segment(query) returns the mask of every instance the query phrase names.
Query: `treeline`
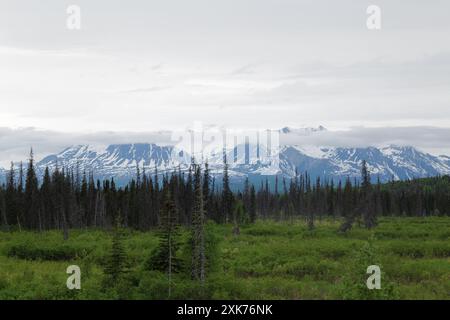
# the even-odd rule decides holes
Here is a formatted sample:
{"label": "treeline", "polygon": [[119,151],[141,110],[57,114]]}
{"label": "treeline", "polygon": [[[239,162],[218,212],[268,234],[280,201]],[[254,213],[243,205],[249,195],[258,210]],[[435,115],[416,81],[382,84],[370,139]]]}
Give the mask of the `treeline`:
{"label": "treeline", "polygon": [[218,181],[211,176],[207,163],[201,166],[193,164],[188,172],[177,170],[170,174],[149,173],[138,169],[135,177],[123,188],[116,187],[114,179],[94,180],[92,172],[77,172],[63,168],[52,171],[46,168],[41,184],[37,179],[32,152],[27,167],[18,171],[12,164],[5,183],[0,188],[0,220],[2,227],[35,230],[82,228],[90,227],[101,228],[111,228],[119,215],[124,226],[141,230],[146,230],[161,225],[166,196],[169,192],[174,207],[171,218],[183,225],[191,225],[195,219],[196,202],[194,189],[201,188],[205,218],[220,223],[234,223],[236,228],[234,232],[239,232],[238,226],[244,223],[251,223],[258,219],[271,219],[288,220],[303,217],[313,229],[315,221],[328,217],[345,219],[341,230],[348,230],[355,221],[360,220],[369,228],[375,226],[377,216],[413,216],[450,215],[450,180],[449,176],[381,184],[379,180],[372,184],[366,161],[362,162],[361,179],[339,181],[316,179],[312,180],[308,172],[296,174],[292,179],[276,179],[274,187],[270,188],[268,180],[256,186],[246,180],[242,190],[235,192],[231,191],[227,164],[225,158],[223,177]]}

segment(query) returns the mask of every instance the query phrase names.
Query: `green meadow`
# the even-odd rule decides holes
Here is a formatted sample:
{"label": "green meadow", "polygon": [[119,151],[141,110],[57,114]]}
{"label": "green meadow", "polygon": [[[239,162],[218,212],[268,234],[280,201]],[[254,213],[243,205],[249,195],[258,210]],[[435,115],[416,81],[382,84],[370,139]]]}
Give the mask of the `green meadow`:
{"label": "green meadow", "polygon": [[[143,232],[124,230],[123,245],[126,254],[127,272],[114,284],[105,285],[104,276],[105,263],[111,250],[111,232],[95,230],[70,230],[69,239],[64,242],[62,231],[32,232],[0,231],[0,299],[259,299],[450,299],[450,217],[402,218],[380,218],[378,226],[370,231],[356,225],[344,235],[338,232],[340,222],[329,220],[317,221],[315,229],[310,232],[302,219],[293,222],[259,221],[252,225],[241,226],[239,235],[234,234],[232,225],[207,224],[208,256],[207,277],[204,285],[190,279],[190,258],[187,241],[189,230],[183,228],[179,239],[180,245],[177,255],[182,263],[181,270],[172,276],[170,298],[168,291],[168,278],[166,274],[152,270],[147,262],[158,242],[157,231]],[[69,265],[78,265],[81,270],[81,290],[69,290],[66,286],[67,275],[66,270]],[[378,265],[381,269],[381,290],[369,290],[365,283],[369,276],[366,272],[369,265]]]}

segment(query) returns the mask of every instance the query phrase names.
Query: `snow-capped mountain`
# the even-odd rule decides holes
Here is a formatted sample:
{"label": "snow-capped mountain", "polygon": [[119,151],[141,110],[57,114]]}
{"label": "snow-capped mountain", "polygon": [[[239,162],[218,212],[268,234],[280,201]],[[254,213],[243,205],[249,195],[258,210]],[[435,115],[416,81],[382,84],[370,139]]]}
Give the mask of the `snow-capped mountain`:
{"label": "snow-capped mountain", "polygon": [[431,176],[450,174],[450,162],[445,160],[445,156],[438,157],[425,153],[421,152],[414,148],[409,146],[396,146],[393,145],[381,148],[370,147],[364,148],[336,148],[312,147],[286,146],[280,154],[282,170],[283,173],[292,176],[296,169],[302,171],[306,170],[313,176],[319,176],[330,177],[339,179],[347,176],[359,178],[362,160],[366,160],[372,177],[378,176],[383,182],[391,179],[400,180]]}
{"label": "snow-capped mountain", "polygon": [[[280,142],[276,152],[269,152],[268,143],[252,141],[235,145],[227,149],[226,156],[232,183],[238,185],[248,176],[254,184],[266,179],[273,181],[275,176],[282,176],[289,179],[297,173],[308,172],[311,177],[326,177],[331,179],[359,178],[362,160],[366,160],[373,179],[379,177],[381,181],[387,181],[393,178],[399,180],[450,174],[450,157],[445,155],[434,156],[410,146],[400,146],[392,145],[381,147],[326,147],[307,144],[307,138],[330,133],[326,128],[320,126],[316,128],[297,128],[285,127],[277,131]],[[173,172],[175,170],[187,171],[194,157],[196,163],[207,161],[211,170],[211,174],[220,178],[223,171],[223,150],[221,146],[212,146],[206,147],[207,152],[201,155],[191,154],[180,146],[162,145],[151,143],[137,143],[133,144],[114,144],[102,147],[86,145],[78,145],[67,148],[56,154],[48,155],[36,163],[36,170],[41,177],[46,167],[52,170],[58,167],[80,172],[91,172],[100,180],[113,177],[118,185],[127,184],[130,179],[136,176],[137,168],[142,172],[152,173],[157,169],[159,173]],[[0,175],[3,180],[8,170],[0,168]]]}
{"label": "snow-capped mountain", "polygon": [[[308,171],[311,177],[327,177],[335,179],[342,179],[348,176],[358,178],[360,174],[360,168],[362,160],[367,160],[372,177],[379,177],[383,182],[393,178],[401,180],[422,177],[450,174],[450,158],[446,156],[437,157],[420,151],[412,147],[397,146],[357,148],[320,147],[285,145],[280,151],[276,165],[246,156],[246,152],[237,152],[241,146],[227,152],[230,174],[235,183],[241,180],[248,175],[253,181],[270,176],[280,175],[288,178],[294,176],[296,171],[301,172]],[[173,171],[179,169],[183,171],[187,170],[191,161],[191,156],[187,153],[170,146],[140,143],[141,144],[130,144],[110,145],[104,148],[95,148],[85,145],[72,146],[57,154],[47,156],[36,164],[38,172],[42,173],[46,166],[54,170],[56,167],[91,172],[99,179],[113,177],[119,184],[124,183],[136,175],[137,165],[141,171],[153,172],[157,168],[160,173]],[[223,170],[222,155],[218,154],[207,160],[213,175],[220,176]],[[247,149],[247,154],[254,154],[255,145],[249,145]]]}
{"label": "snow-capped mountain", "polygon": [[136,144],[115,144],[102,148],[85,145],[78,145],[70,147],[57,154],[47,156],[40,161],[36,163],[37,171],[41,173],[48,167],[51,171],[57,168],[67,168],[71,170],[82,172],[92,172],[96,178],[100,179],[113,177],[119,184],[127,182],[136,175],[137,167],[141,170],[145,169],[153,171],[157,168],[162,173],[180,168],[184,170],[189,166],[191,159],[188,154],[171,146],[159,146],[155,144],[138,143]]}

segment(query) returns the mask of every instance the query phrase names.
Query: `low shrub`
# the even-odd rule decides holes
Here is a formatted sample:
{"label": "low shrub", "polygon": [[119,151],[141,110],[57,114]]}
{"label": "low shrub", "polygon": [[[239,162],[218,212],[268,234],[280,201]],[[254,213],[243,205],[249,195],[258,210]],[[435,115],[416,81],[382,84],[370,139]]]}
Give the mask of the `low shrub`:
{"label": "low shrub", "polygon": [[332,278],[335,270],[335,267],[333,262],[325,260],[319,260],[307,257],[309,258],[303,258],[298,261],[290,262],[276,268],[275,267],[274,273],[281,276],[284,275],[289,275],[293,276],[297,278],[310,277],[314,279],[327,279]]}
{"label": "low shrub", "polygon": [[70,246],[65,244],[53,246],[43,245],[41,244],[39,245],[31,243],[19,243],[11,246],[7,251],[7,256],[21,259],[30,260],[46,260],[55,261],[74,260],[78,258],[82,258],[86,256],[89,252],[84,248],[79,248]]}

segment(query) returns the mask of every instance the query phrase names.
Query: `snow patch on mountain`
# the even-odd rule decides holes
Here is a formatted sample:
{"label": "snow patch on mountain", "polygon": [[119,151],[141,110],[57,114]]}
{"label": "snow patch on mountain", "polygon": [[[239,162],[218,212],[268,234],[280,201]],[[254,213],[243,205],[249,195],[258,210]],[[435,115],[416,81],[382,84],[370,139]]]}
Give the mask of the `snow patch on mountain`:
{"label": "snow patch on mountain", "polygon": [[[231,179],[242,181],[246,176],[250,176],[254,179],[264,179],[269,176],[279,175],[289,179],[297,173],[308,171],[311,178],[324,177],[331,179],[359,178],[360,174],[361,162],[366,159],[372,177],[378,177],[383,181],[387,181],[393,178],[399,180],[450,174],[450,157],[445,155],[435,156],[420,151],[410,146],[358,147],[360,148],[315,146],[309,145],[283,145],[278,153],[262,159],[261,155],[267,153],[263,146],[250,144],[236,146],[227,150],[226,154]],[[65,149],[59,153],[47,156],[36,163],[36,170],[41,176],[47,166],[51,171],[57,168],[83,172],[92,172],[96,178],[101,179],[114,177],[118,184],[125,184],[136,175],[137,169],[145,170],[149,173],[156,169],[161,173],[172,172],[176,170],[187,171],[191,162],[191,155],[185,151],[169,145],[160,145],[152,143],[137,143],[133,144],[114,144],[107,146],[76,145]],[[208,162],[212,175],[220,177],[223,171],[223,155],[222,150],[218,149],[206,156],[197,156],[195,162]],[[0,169],[0,174],[4,177],[8,170]]]}

